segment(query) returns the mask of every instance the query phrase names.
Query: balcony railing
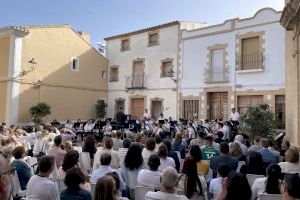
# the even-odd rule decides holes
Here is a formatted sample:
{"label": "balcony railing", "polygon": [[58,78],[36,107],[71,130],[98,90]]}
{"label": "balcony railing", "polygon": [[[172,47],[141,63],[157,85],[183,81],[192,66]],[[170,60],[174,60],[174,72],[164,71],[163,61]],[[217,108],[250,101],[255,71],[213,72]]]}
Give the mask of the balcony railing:
{"label": "balcony railing", "polygon": [[144,74],[142,75],[137,75],[129,76],[129,77],[127,76],[125,77],[126,81],[126,86],[125,84],[126,89],[145,89],[146,87],[146,78],[147,78]]}
{"label": "balcony railing", "polygon": [[239,71],[240,70],[248,70],[263,69],[263,54],[261,53],[254,53],[256,54],[242,55],[237,57],[237,62]]}
{"label": "balcony railing", "polygon": [[220,66],[214,66],[205,69],[205,77],[204,82],[209,83],[226,82],[230,81],[229,80],[228,66],[227,65],[223,66],[224,65]]}

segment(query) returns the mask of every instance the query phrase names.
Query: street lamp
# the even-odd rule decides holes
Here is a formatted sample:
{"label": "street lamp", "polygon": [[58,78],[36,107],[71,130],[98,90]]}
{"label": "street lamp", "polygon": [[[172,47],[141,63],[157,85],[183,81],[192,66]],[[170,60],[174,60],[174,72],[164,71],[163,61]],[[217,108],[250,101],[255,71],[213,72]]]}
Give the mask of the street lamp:
{"label": "street lamp", "polygon": [[19,73],[15,78],[15,79],[24,77],[25,75],[33,71],[36,67],[38,63],[36,62],[34,58],[32,58],[32,59],[28,61],[29,69],[26,69]]}
{"label": "street lamp", "polygon": [[168,73],[168,75],[171,79],[172,80],[173,80],[175,84],[177,81],[178,80],[174,78],[175,73],[172,68]]}

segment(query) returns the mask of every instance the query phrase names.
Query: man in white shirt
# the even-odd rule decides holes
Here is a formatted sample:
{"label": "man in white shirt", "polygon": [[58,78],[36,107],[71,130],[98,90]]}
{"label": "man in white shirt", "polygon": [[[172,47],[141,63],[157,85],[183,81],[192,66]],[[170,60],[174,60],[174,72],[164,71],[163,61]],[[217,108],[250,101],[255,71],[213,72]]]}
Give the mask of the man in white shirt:
{"label": "man in white shirt", "polygon": [[224,178],[227,177],[230,171],[228,165],[222,164],[221,164],[218,169],[218,173],[219,177],[212,179],[210,183],[209,190],[209,194],[214,198],[212,199],[217,199],[217,197],[222,188],[222,183]]}
{"label": "man in white shirt", "polygon": [[158,122],[161,120],[165,120],[164,115],[163,117],[163,113],[161,113],[159,119],[158,117]]}
{"label": "man in white shirt", "polygon": [[155,188],[159,188],[160,186],[160,180],[161,172],[158,171],[158,169],[160,165],[160,159],[157,154],[154,154],[149,157],[148,162],[149,169],[143,169],[139,171],[137,179],[138,184],[142,186],[146,186]]}
{"label": "man in white shirt", "polygon": [[59,198],[59,192],[56,184],[49,179],[49,177],[54,167],[54,157],[48,156],[43,156],[40,160],[38,166],[39,170],[39,174],[31,177],[27,185],[26,195],[26,199],[31,200],[37,199],[46,200],[58,200]]}
{"label": "man in white shirt", "polygon": [[145,109],[145,111],[143,115],[144,118],[149,119],[151,118],[151,116],[149,112],[148,113],[148,109]]}
{"label": "man in white shirt", "polygon": [[233,125],[233,129],[235,129],[237,135],[237,127],[239,124],[239,113],[235,111],[237,110],[234,108],[232,108],[232,111],[230,115],[230,121],[231,121]]}
{"label": "man in white shirt", "polygon": [[161,177],[161,184],[160,191],[156,192],[147,192],[145,198],[145,200],[188,200],[188,198],[183,195],[177,195],[175,190],[176,184],[177,186],[179,176],[177,172],[174,168],[170,167],[166,168]]}

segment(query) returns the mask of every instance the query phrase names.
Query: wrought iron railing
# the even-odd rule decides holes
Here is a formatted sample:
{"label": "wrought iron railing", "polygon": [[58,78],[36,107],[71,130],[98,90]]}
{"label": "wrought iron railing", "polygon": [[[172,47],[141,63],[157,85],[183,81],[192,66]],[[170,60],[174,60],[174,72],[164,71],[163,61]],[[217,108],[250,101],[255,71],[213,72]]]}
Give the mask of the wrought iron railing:
{"label": "wrought iron railing", "polygon": [[205,76],[204,80],[206,83],[223,82],[228,82],[229,80],[229,72],[228,65],[223,66],[223,65],[221,66],[211,66],[210,68],[206,68],[205,71]]}
{"label": "wrought iron railing", "polygon": [[250,70],[259,69],[263,69],[263,54],[261,53],[254,53],[256,54],[242,55],[237,57],[237,62],[239,71],[240,70]]}

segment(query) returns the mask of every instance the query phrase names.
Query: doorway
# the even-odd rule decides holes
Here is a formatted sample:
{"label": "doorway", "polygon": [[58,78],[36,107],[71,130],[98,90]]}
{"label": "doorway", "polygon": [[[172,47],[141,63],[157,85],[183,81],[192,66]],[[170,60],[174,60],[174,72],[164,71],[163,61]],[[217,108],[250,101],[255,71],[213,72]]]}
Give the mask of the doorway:
{"label": "doorway", "polygon": [[132,98],[131,101],[131,106],[132,116],[138,117],[136,118],[139,119],[143,116],[145,106],[144,103],[144,98]]}
{"label": "doorway", "polygon": [[208,107],[210,108],[209,113],[210,120],[219,119],[228,119],[228,92],[212,92],[214,93],[209,93],[208,98],[209,96],[209,101],[208,101],[210,106]]}
{"label": "doorway", "polygon": [[156,121],[162,112],[162,101],[152,101],[151,108],[151,116],[154,117],[154,118]]}

